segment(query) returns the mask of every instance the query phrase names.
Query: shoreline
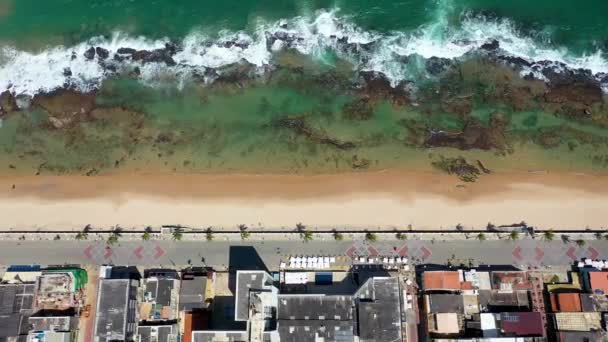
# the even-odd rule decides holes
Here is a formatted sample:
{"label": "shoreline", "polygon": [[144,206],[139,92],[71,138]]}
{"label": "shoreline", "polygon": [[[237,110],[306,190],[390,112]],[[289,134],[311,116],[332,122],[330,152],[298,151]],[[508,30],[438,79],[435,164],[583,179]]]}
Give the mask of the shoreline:
{"label": "shoreline", "polygon": [[99,176],[28,176],[0,177],[0,227],[4,230],[79,230],[88,224],[100,229],[118,225],[127,231],[147,226],[178,225],[201,228],[212,226],[216,231],[236,229],[240,223],[257,230],[262,228],[292,230],[299,221],[309,229],[407,229],[411,226],[415,230],[454,230],[458,223],[466,229],[484,229],[489,222],[498,225],[524,222],[541,229],[601,229],[608,219],[603,209],[608,198],[608,175],[600,175],[548,172],[544,173],[516,172],[486,174],[474,183],[463,183],[455,177],[435,172],[415,172],[399,170],[384,171],[313,175],[177,174],[118,174]]}

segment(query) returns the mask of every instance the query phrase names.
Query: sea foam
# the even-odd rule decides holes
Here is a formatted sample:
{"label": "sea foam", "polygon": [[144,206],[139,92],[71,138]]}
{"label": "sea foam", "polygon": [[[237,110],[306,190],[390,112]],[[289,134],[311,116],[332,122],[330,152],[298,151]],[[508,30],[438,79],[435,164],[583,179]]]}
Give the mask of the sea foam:
{"label": "sea foam", "polygon": [[[563,63],[573,69],[587,69],[594,73],[608,72],[608,62],[600,51],[587,55],[575,55],[565,48],[555,47],[519,32],[509,20],[490,20],[484,17],[463,15],[459,25],[449,25],[447,18],[447,10],[443,9],[431,23],[409,32],[396,31],[383,33],[364,30],[353,23],[348,17],[340,16],[338,10],[321,11],[312,16],[304,16],[267,23],[261,23],[251,32],[221,32],[218,38],[213,39],[199,32],[193,32],[176,44],[182,48],[173,56],[176,66],[168,66],[163,63],[143,63],[130,60],[116,62],[112,58],[119,48],[129,47],[138,50],[151,50],[164,48],[169,39],[151,40],[141,37],[134,37],[118,32],[108,39],[96,37],[71,47],[58,46],[36,53],[17,50],[11,47],[0,48],[0,91],[8,89],[14,94],[34,95],[40,92],[48,92],[67,86],[83,91],[90,91],[99,87],[114,71],[104,68],[103,64],[112,64],[119,71],[125,67],[140,67],[140,78],[144,83],[151,84],[164,80],[171,75],[180,83],[194,73],[245,61],[262,70],[272,62],[272,53],[287,48],[319,58],[328,50],[353,63],[357,70],[384,73],[394,85],[413,76],[405,61],[409,56],[416,55],[423,58],[439,57],[452,59],[461,57],[471,51],[478,49],[485,43],[496,39],[500,44],[499,54],[524,58],[529,61],[547,60]],[[97,55],[94,60],[87,60],[83,54],[91,47],[100,47],[109,51],[110,58],[101,64]]]}

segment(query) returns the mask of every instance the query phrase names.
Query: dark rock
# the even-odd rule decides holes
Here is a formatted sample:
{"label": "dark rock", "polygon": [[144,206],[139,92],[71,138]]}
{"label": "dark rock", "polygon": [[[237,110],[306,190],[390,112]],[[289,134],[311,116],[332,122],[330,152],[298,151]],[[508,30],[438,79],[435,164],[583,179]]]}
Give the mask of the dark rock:
{"label": "dark rock", "polygon": [[105,65],[104,66],[105,70],[112,72],[117,72],[117,67],[113,64],[107,64]]}
{"label": "dark rock", "polygon": [[0,94],[0,111],[4,113],[10,113],[18,110],[19,109],[15,98],[11,93],[11,92],[7,90],[1,93]]}
{"label": "dark rock", "polygon": [[118,54],[114,54],[113,59],[118,62],[123,62],[126,58]]}
{"label": "dark rock", "polygon": [[557,103],[561,104],[568,103],[576,103],[583,104],[587,106],[590,106],[596,103],[602,102],[602,90],[598,83],[592,82],[575,82],[571,84],[561,84],[550,87],[545,95],[545,101],[551,103]]}
{"label": "dark rock", "polygon": [[409,95],[406,89],[406,82],[400,82],[397,86],[393,87],[387,77],[383,73],[363,71],[365,72],[359,72],[362,80],[362,91],[364,95],[371,97],[378,97],[388,99],[397,105],[406,105],[409,101]]}
{"label": "dark rock", "polygon": [[61,89],[48,93],[37,94],[34,98],[32,102],[34,106],[42,108],[48,112],[50,116],[52,116],[64,123],[79,115],[87,115],[95,106],[95,93],[82,93],[77,91]]}
{"label": "dark rock", "polygon": [[323,133],[315,131],[308,125],[303,116],[297,117],[283,117],[275,120],[270,124],[274,127],[288,129],[292,131],[297,135],[302,136],[310,140],[318,143],[332,146],[342,150],[348,150],[356,147],[356,144],[348,141],[344,142],[334,138],[330,137]]}
{"label": "dark rock", "polygon": [[105,49],[97,46],[95,50],[100,60],[104,60],[108,58],[109,56],[109,51]]}
{"label": "dark rock", "polygon": [[117,51],[118,54],[124,54],[131,55],[137,52],[138,51],[132,48],[119,48]]}
{"label": "dark rock", "polygon": [[446,112],[454,114],[461,116],[464,116],[472,111],[473,105],[472,96],[458,96],[456,97],[443,99],[441,102],[441,108]]}
{"label": "dark rock", "polygon": [[494,39],[489,42],[482,44],[480,48],[487,51],[493,51],[498,49],[500,44],[498,43],[500,42]]}
{"label": "dark rock", "polygon": [[94,59],[95,55],[95,49],[94,47],[90,47],[84,54],[84,57],[88,60],[90,60]]}
{"label": "dark rock", "polygon": [[133,70],[133,74],[137,75],[135,76],[139,76],[141,75],[141,71],[139,67],[135,67]]}
{"label": "dark rock", "polygon": [[342,109],[342,115],[345,119],[354,120],[368,120],[372,118],[373,114],[373,107],[372,103],[369,98],[365,97],[365,98],[356,99],[352,101],[345,104]]}
{"label": "dark rock", "polygon": [[467,162],[465,158],[461,157],[453,158],[446,158],[442,156],[440,159],[432,162],[432,165],[438,169],[447,173],[451,175],[455,175],[461,180],[465,182],[474,182],[479,176],[481,172],[476,166]]}
{"label": "dark rock", "polygon": [[425,62],[425,66],[427,71],[432,75],[439,75],[443,73],[453,66],[453,62],[451,59],[438,57],[434,57],[428,58]]}
{"label": "dark rock", "polygon": [[287,47],[291,46],[292,43],[297,40],[296,36],[287,32],[281,31],[270,33],[272,32],[265,32],[266,42],[266,46],[267,50],[271,50],[272,47],[274,43],[278,40],[283,42]]}
{"label": "dark rock", "polygon": [[247,49],[248,48],[250,44],[248,42],[240,41],[226,41],[224,42],[219,45],[225,48],[230,48],[235,47],[243,49]]}
{"label": "dark rock", "polygon": [[177,52],[181,50],[177,43],[169,42],[167,43],[165,43],[165,50],[171,54],[172,55],[176,54]]}
{"label": "dark rock", "polygon": [[503,150],[506,146],[505,130],[506,124],[506,120],[501,114],[493,114],[490,123],[490,127],[486,127],[482,123],[475,119],[469,119],[465,124],[461,131],[447,131],[441,130],[439,131],[431,130],[424,144],[427,147],[450,147],[465,150],[476,149],[487,150],[494,149]]}
{"label": "dark rock", "polygon": [[243,81],[248,80],[254,77],[255,71],[255,65],[250,63],[245,60],[241,60],[240,62],[234,63],[220,67],[215,70],[218,76],[216,80],[220,82],[233,83],[239,83]]}
{"label": "dark rock", "polygon": [[135,52],[131,55],[133,60],[142,62],[143,63],[164,63],[169,66],[173,66],[177,64],[173,59],[170,51],[163,49],[157,49],[152,51],[144,50],[140,50]]}
{"label": "dark rock", "polygon": [[533,64],[528,61],[520,57],[508,56],[499,56],[499,58],[512,66],[521,68],[524,67],[529,67]]}
{"label": "dark rock", "polygon": [[72,76],[72,72],[70,68],[68,68],[70,67],[64,68],[63,73],[63,74],[65,77],[69,77]]}
{"label": "dark rock", "polygon": [[71,55],[71,59],[72,61],[76,59],[77,57],[76,52],[73,51]]}

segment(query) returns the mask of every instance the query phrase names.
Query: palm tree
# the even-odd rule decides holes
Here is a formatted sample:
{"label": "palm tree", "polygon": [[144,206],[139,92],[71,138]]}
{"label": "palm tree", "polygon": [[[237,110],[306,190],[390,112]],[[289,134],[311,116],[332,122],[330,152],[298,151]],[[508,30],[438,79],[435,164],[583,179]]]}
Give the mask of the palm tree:
{"label": "palm tree", "polygon": [[601,240],[603,237],[602,232],[597,232],[594,234],[596,239],[599,240]]}
{"label": "palm tree", "polygon": [[306,230],[306,226],[300,222],[296,224],[296,231],[300,232],[304,232]]}
{"label": "palm tree", "polygon": [[395,235],[398,240],[407,240],[407,235],[405,233],[401,232],[397,232]]}
{"label": "palm tree", "polygon": [[112,231],[111,235],[108,237],[107,242],[108,245],[113,245],[117,243],[122,235],[122,228],[118,226],[116,226]]}
{"label": "palm tree", "polygon": [[574,242],[578,245],[576,246],[583,247],[584,247],[586,243],[586,241],[582,239],[578,239]]}
{"label": "palm tree", "polygon": [[477,240],[481,241],[485,241],[486,239],[486,237],[484,233],[482,232],[481,232],[476,236]]}
{"label": "palm tree", "polygon": [[77,241],[78,240],[85,240],[88,238],[88,234],[91,228],[91,227],[88,223],[83,229],[81,232],[77,233],[75,237]]}
{"label": "palm tree", "polygon": [[311,231],[307,230],[304,230],[300,235],[304,242],[308,242],[313,240],[313,233]]}
{"label": "palm tree", "polygon": [[178,241],[180,241],[182,239],[183,235],[183,230],[180,228],[175,228],[173,231],[172,236],[173,240]]}
{"label": "palm tree", "polygon": [[520,236],[518,231],[511,231],[511,233],[509,235],[509,239],[513,241],[518,240]]}
{"label": "palm tree", "polygon": [[377,240],[377,235],[374,233],[370,232],[366,232],[365,236],[365,240],[369,242],[376,242]]}
{"label": "palm tree", "polygon": [[569,243],[570,242],[570,238],[569,235],[563,234],[562,233],[561,238],[562,242],[565,244]]}
{"label": "palm tree", "polygon": [[552,241],[554,239],[555,235],[552,230],[548,230],[543,232],[543,238],[547,241]]}
{"label": "palm tree", "polygon": [[208,227],[205,232],[206,236],[206,240],[208,241],[212,241],[214,238],[214,234],[211,228],[212,227]]}
{"label": "palm tree", "polygon": [[117,243],[119,239],[119,235],[113,233],[108,237],[107,242],[108,245],[113,245]]}
{"label": "palm tree", "polygon": [[242,224],[241,223],[238,227],[240,231],[240,233],[242,240],[247,240],[245,239],[249,238],[251,233],[247,231],[248,227],[246,225]]}
{"label": "palm tree", "polygon": [[334,239],[337,241],[342,241],[344,239],[343,234],[339,232],[334,229],[333,234]]}
{"label": "palm tree", "polygon": [[144,232],[141,237],[142,237],[142,240],[147,241],[149,241],[151,238],[152,228],[149,226],[147,226],[144,231]]}

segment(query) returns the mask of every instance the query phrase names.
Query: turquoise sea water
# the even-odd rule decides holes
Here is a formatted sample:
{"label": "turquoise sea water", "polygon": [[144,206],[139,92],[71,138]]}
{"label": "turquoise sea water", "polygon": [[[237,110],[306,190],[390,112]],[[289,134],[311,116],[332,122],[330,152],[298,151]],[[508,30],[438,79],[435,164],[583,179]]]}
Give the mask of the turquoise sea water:
{"label": "turquoise sea water", "polygon": [[[85,118],[77,118],[58,101],[25,110],[26,115],[4,117],[0,133],[0,159],[8,164],[21,163],[38,172],[42,167],[55,172],[111,168],[125,165],[130,168],[151,167],[178,170],[267,170],[294,171],[312,169],[330,171],[359,168],[411,167],[428,166],[433,154],[457,156],[461,154],[490,161],[490,167],[536,169],[549,164],[565,168],[607,169],[608,165],[608,110],[604,104],[589,108],[593,120],[577,121],[533,104],[522,109],[488,95],[503,86],[498,77],[514,79],[515,88],[525,85],[518,74],[488,68],[498,76],[461,75],[468,84],[450,96],[469,96],[467,86],[480,92],[473,97],[493,100],[475,101],[466,116],[450,114],[439,104],[416,104],[417,97],[433,87],[438,78],[426,72],[426,63],[436,57],[464,62],[485,43],[497,40],[502,54],[532,61],[547,60],[560,62],[572,69],[582,68],[599,77],[608,71],[608,1],[492,0],[307,0],[216,0],[0,0],[0,93],[7,89],[15,96],[34,96],[67,87],[82,92],[96,91],[95,107]],[[424,150],[404,121],[436,130],[459,130],[473,117],[488,125],[492,113],[499,111],[511,121],[506,130],[515,154],[506,157],[495,151],[482,152],[440,148]],[[358,121],[345,118],[344,110],[362,96],[355,86],[358,71],[383,73],[393,86],[407,83],[413,104],[399,107],[385,97],[373,102],[370,119]],[[117,60],[120,48],[153,51],[173,41],[180,49],[172,57],[174,64]],[[236,64],[251,64],[246,81],[212,87],[212,75]],[[304,117],[313,135],[307,138],[272,126],[272,121],[283,116]],[[320,136],[358,143],[355,149],[346,151],[315,141]],[[109,58],[84,58],[91,46],[108,50]],[[66,128],[52,129],[49,118],[64,120]],[[561,138],[545,134],[542,148],[537,145],[540,136],[548,131],[561,133]],[[267,71],[278,65],[286,69],[277,73]],[[327,76],[333,81],[320,82]]]}
{"label": "turquoise sea water", "polygon": [[180,38],[195,30],[211,32],[222,30],[245,30],[256,25],[258,20],[270,21],[304,15],[313,15],[316,10],[340,8],[340,14],[352,18],[355,23],[366,30],[390,31],[394,30],[407,31],[436,20],[438,12],[450,7],[447,17],[455,26],[463,13],[482,14],[495,18],[508,19],[523,30],[542,34],[544,38],[557,45],[582,51],[593,51],[598,48],[605,48],[608,43],[608,24],[605,16],[608,11],[608,2],[601,0],[591,0],[580,2],[565,0],[539,0],[535,1],[517,0],[508,1],[496,0],[455,0],[451,1],[425,0],[351,0],[347,1],[325,0],[306,1],[284,0],[235,0],[213,1],[184,0],[176,1],[158,0],[154,1],[144,0],[50,0],[46,1],[30,0],[0,0],[0,39],[19,45],[26,44],[52,45],[58,42],[73,44],[97,35],[108,35],[117,30],[153,38],[171,37]]}

